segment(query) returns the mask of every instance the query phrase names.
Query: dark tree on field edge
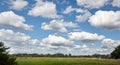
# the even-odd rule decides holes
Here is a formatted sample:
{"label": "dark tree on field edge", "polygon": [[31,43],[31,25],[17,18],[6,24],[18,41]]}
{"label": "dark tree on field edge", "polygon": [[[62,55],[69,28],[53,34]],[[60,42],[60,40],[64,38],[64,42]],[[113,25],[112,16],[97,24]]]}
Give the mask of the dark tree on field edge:
{"label": "dark tree on field edge", "polygon": [[0,42],[0,65],[17,65],[17,64],[16,60],[15,62],[16,58],[10,57],[10,56],[7,51],[9,48],[4,46],[4,43],[2,42]]}
{"label": "dark tree on field edge", "polygon": [[118,59],[120,59],[120,45],[118,46],[117,46],[113,52],[111,54],[111,58]]}

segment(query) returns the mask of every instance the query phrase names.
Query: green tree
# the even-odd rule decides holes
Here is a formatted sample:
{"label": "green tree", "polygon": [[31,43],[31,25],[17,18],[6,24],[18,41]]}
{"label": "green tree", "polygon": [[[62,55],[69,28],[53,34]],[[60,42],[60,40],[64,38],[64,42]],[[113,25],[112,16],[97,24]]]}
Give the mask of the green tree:
{"label": "green tree", "polygon": [[10,56],[7,51],[9,48],[4,46],[4,43],[2,42],[0,42],[0,65],[17,65],[17,64],[16,60],[15,62],[16,58],[10,57]]}
{"label": "green tree", "polygon": [[111,52],[111,57],[115,59],[120,59],[120,44],[119,47],[118,45],[112,53]]}

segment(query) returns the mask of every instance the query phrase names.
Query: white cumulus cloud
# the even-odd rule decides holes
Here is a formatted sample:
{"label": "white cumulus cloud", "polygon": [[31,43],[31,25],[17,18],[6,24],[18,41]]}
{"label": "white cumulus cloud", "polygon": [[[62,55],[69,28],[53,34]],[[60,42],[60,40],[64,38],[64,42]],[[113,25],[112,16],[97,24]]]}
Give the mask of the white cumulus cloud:
{"label": "white cumulus cloud", "polygon": [[57,47],[62,46],[67,47],[68,45],[68,47],[73,45],[73,41],[71,41],[67,39],[63,38],[65,37],[53,35],[49,35],[49,36],[43,39],[42,38],[41,45],[45,46],[43,45],[47,46],[51,47],[51,46],[59,48]]}
{"label": "white cumulus cloud", "polygon": [[[10,53],[27,53],[32,50],[30,50],[30,47],[34,48],[35,45],[37,45],[37,43],[39,43],[39,40],[38,39],[32,39],[30,36],[20,32],[14,32],[15,31],[9,30],[9,29],[0,29],[0,41],[4,42],[7,47],[10,47]],[[25,51],[26,49],[27,51]],[[36,48],[36,47],[35,47]],[[34,50],[35,50],[35,49]]]}
{"label": "white cumulus cloud", "polygon": [[11,0],[10,3],[11,6],[10,7],[11,9],[20,10],[24,8],[28,5],[28,2],[24,0]]}
{"label": "white cumulus cloud", "polygon": [[76,0],[78,5],[81,6],[85,7],[86,8],[99,8],[105,5],[105,3],[109,0]]}
{"label": "white cumulus cloud", "polygon": [[104,39],[106,37],[102,35],[99,35],[95,33],[93,33],[95,34],[86,32],[82,31],[84,32],[74,32],[68,33],[68,35],[71,40],[75,40],[85,42],[91,42],[100,41]]}
{"label": "white cumulus cloud", "polygon": [[59,18],[59,15],[57,15],[56,5],[54,3],[50,2],[44,2],[41,0],[37,0],[37,2],[33,8],[27,13],[30,15],[35,16],[39,16],[47,18]]}
{"label": "white cumulus cloud", "polygon": [[93,26],[105,29],[110,30],[116,29],[120,30],[120,11],[115,11],[117,12],[111,11],[98,11],[94,14],[96,15],[92,15],[89,20],[89,23]]}
{"label": "white cumulus cloud", "polygon": [[107,46],[108,48],[111,47],[109,48],[114,48],[118,46],[119,44],[120,46],[120,41],[118,40],[114,40],[107,38],[103,40],[102,41],[103,45]]}
{"label": "white cumulus cloud", "polygon": [[49,24],[48,24],[44,22],[44,24],[43,22],[41,28],[45,30],[53,30],[61,32],[67,32],[66,26],[67,27],[73,28],[78,27],[78,25],[73,23],[74,22],[64,22],[64,20],[52,20],[52,22],[51,20]]}
{"label": "white cumulus cloud", "polygon": [[0,12],[0,25],[4,26],[8,26],[21,29],[28,30],[32,30],[32,27],[34,26],[26,24],[25,23],[24,24],[25,20],[23,16],[20,16],[16,14],[12,11],[6,11],[4,12]]}
{"label": "white cumulus cloud", "polygon": [[91,15],[92,14],[88,11],[87,11],[85,12],[83,13],[85,14],[76,15],[76,21],[80,22],[84,22],[88,20]]}
{"label": "white cumulus cloud", "polygon": [[31,37],[19,32],[15,33],[11,30],[9,30],[1,29],[0,32],[0,39],[5,41],[16,42],[24,42],[29,40],[30,38]]}

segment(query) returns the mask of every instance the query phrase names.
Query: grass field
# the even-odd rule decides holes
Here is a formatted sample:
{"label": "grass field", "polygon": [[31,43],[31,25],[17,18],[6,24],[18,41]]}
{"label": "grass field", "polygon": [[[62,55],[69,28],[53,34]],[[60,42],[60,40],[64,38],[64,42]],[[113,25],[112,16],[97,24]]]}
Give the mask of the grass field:
{"label": "grass field", "polygon": [[29,57],[26,58],[24,57],[20,58],[17,58],[18,65],[120,65],[120,60],[105,59],[101,59],[91,58],[57,58],[43,57],[37,58],[39,57],[34,58],[36,57],[31,57],[33,58]]}

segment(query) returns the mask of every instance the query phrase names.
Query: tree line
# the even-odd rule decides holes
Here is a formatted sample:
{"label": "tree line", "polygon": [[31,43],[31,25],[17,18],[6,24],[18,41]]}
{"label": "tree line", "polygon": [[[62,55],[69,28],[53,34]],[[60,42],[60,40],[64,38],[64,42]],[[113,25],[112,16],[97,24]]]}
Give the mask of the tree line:
{"label": "tree line", "polygon": [[87,55],[79,55],[65,54],[61,53],[49,54],[34,54],[36,53],[32,54],[23,53],[19,53],[17,54],[13,54],[10,56],[17,57],[82,57],[86,58],[84,57],[89,58],[110,58],[110,55],[103,55],[99,54]]}

